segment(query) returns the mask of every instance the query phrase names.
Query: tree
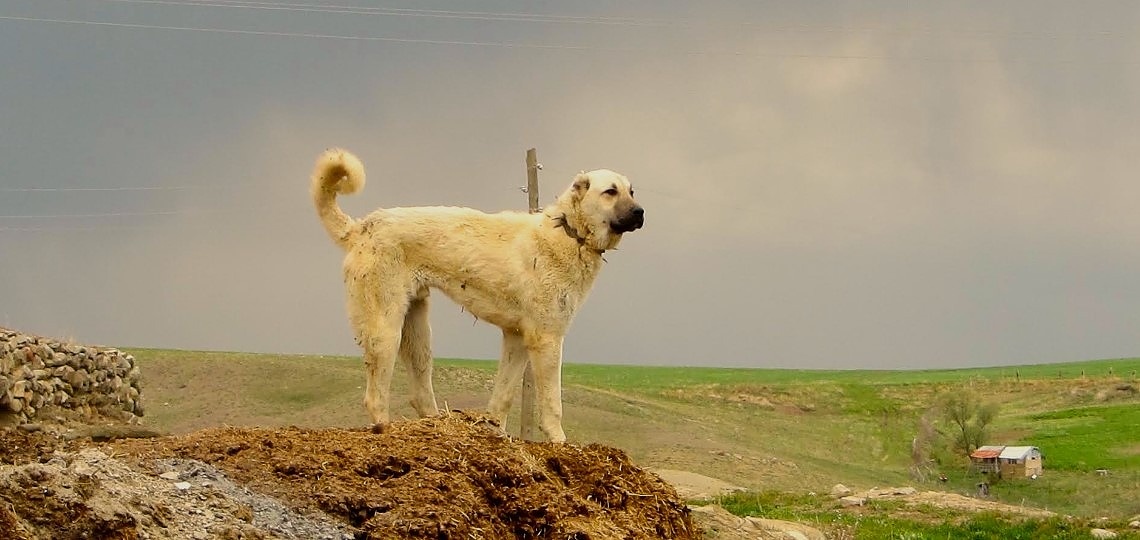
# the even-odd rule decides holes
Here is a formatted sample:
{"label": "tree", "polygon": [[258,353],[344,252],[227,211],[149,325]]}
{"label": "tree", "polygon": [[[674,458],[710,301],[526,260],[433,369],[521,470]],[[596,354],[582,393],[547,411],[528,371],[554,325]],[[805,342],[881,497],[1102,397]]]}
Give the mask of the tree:
{"label": "tree", "polygon": [[925,482],[928,475],[934,471],[932,464],[932,454],[939,442],[940,436],[935,425],[936,416],[933,409],[925,412],[918,420],[916,433],[912,440],[911,449],[911,457],[912,461],[911,470],[912,477],[921,482]]}
{"label": "tree", "polygon": [[968,455],[975,449],[985,444],[990,434],[990,428],[998,413],[998,405],[994,403],[984,403],[975,395],[971,393],[954,393],[945,395],[942,399],[941,408],[943,412],[943,417],[951,426],[953,433],[953,441],[956,448]]}

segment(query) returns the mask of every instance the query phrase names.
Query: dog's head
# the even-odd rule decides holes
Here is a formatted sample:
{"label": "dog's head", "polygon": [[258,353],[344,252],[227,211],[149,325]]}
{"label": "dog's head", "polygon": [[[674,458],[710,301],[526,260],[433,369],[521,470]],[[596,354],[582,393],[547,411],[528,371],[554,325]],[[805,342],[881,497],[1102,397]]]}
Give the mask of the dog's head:
{"label": "dog's head", "polygon": [[644,224],[644,208],[634,200],[634,191],[631,183],[626,177],[607,168],[578,174],[571,186],[557,202],[565,214],[566,224],[581,238],[595,248],[602,251],[615,248],[623,234],[641,228]]}

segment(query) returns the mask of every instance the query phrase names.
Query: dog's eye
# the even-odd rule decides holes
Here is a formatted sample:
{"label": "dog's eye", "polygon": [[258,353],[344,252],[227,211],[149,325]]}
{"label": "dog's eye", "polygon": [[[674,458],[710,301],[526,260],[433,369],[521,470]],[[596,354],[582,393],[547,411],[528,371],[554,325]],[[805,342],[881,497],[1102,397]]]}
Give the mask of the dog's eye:
{"label": "dog's eye", "polygon": [[615,196],[619,193],[618,192],[616,188],[610,188],[602,192],[606,195],[611,196]]}
{"label": "dog's eye", "polygon": [[634,191],[631,187],[629,192],[631,197],[635,196],[634,195]]}

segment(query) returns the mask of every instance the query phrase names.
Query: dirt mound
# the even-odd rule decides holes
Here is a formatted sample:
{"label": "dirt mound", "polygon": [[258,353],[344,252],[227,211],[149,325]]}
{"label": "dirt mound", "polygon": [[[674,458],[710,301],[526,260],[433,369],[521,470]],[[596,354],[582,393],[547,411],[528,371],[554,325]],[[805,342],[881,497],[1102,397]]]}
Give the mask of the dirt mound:
{"label": "dirt mound", "polygon": [[375,538],[429,538],[700,539],[687,508],[669,484],[632,464],[624,452],[604,446],[522,442],[509,439],[483,417],[460,412],[438,417],[391,424],[380,434],[365,429],[217,428],[180,436],[98,443],[66,440],[49,433],[0,432],[0,503],[0,538],[78,538],[83,530],[87,538]]}

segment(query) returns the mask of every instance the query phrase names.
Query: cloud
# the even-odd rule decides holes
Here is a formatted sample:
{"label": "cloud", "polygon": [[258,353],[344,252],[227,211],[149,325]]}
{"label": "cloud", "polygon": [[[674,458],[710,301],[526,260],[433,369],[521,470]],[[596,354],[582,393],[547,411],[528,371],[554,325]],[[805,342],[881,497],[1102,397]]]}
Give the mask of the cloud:
{"label": "cloud", "polygon": [[[680,19],[700,22],[676,28],[564,25],[524,26],[495,40],[585,45],[586,51],[362,44],[185,35],[115,34],[134,56],[129,69],[90,58],[63,83],[35,77],[21,82],[3,113],[16,125],[32,125],[17,150],[0,151],[14,178],[81,179],[98,185],[219,184],[228,188],[193,191],[162,200],[120,199],[117,205],[207,211],[144,221],[128,232],[49,237],[0,237],[9,253],[0,266],[11,287],[3,296],[9,325],[49,328],[118,344],[294,352],[356,352],[344,316],[338,253],[323,233],[308,200],[307,176],[317,153],[330,145],[346,146],[364,158],[370,180],[364,192],[341,200],[349,214],[360,216],[379,206],[454,204],[490,210],[525,207],[523,151],[538,147],[543,201],[550,201],[579,170],[606,167],[629,174],[647,211],[647,227],[629,237],[612,257],[566,342],[568,360],[818,367],[945,366],[1134,354],[1137,294],[1127,270],[1140,262],[1133,203],[1140,195],[1131,162],[1140,149],[1135,123],[1138,43],[1132,32],[1114,31],[1112,14],[1069,20],[1060,7],[1032,11],[1017,3],[984,15],[964,6],[939,5],[886,14],[865,5],[820,4],[757,8],[749,2],[733,18],[694,10]],[[434,303],[437,355],[495,357],[499,334],[442,300]],[[73,32],[59,46],[82,50],[84,33]],[[186,83],[185,70],[209,77],[209,84]],[[117,118],[129,119],[130,130],[104,130]],[[68,104],[53,121],[51,99]],[[45,84],[55,93],[33,99]],[[58,54],[43,60],[69,66]]]}

